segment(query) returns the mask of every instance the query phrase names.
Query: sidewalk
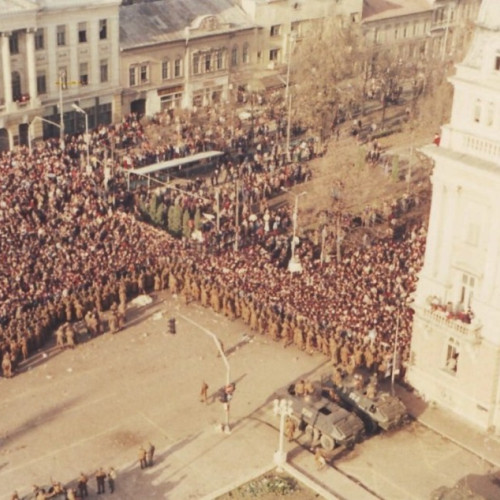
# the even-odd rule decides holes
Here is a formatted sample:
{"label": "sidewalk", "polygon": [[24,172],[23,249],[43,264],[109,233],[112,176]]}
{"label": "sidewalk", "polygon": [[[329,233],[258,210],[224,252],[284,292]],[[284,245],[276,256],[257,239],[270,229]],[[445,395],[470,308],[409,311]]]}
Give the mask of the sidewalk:
{"label": "sidewalk", "polygon": [[396,395],[404,402],[408,409],[410,414],[423,425],[429,428],[463,448],[489,462],[497,467],[500,467],[500,438],[491,434],[486,433],[466,420],[461,419],[459,415],[433,404],[429,405],[417,395],[401,386],[396,385]]}

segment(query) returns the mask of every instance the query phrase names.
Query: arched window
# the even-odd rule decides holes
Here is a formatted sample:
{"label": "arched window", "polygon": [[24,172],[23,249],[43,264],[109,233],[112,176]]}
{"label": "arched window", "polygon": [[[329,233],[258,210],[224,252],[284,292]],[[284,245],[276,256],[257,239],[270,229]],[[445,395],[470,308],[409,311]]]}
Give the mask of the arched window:
{"label": "arched window", "polygon": [[21,89],[21,78],[19,72],[15,71],[13,72],[12,73],[12,92],[13,100],[15,101],[20,100],[22,94]]}

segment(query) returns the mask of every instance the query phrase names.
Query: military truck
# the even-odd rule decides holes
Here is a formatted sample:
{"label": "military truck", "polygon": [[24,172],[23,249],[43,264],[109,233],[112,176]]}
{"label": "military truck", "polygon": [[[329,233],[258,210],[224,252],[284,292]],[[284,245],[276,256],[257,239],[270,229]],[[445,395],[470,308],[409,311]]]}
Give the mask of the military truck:
{"label": "military truck", "polygon": [[313,442],[318,441],[325,450],[331,451],[338,445],[344,445],[351,448],[357,442],[361,441],[364,436],[364,425],[361,419],[353,413],[348,411],[321,395],[321,385],[319,381],[311,384],[312,390],[297,394],[295,387],[295,383],[277,393],[277,398],[290,400],[292,413],[290,416],[296,423],[297,428],[305,432]]}
{"label": "military truck", "polygon": [[367,433],[373,433],[380,429],[385,431],[399,427],[408,420],[408,413],[406,407],[398,397],[392,395],[387,392],[378,390],[375,375],[367,382],[366,377],[359,372],[351,375],[335,376],[328,374],[323,374],[321,378],[322,386],[322,395],[327,398],[338,403],[346,409],[354,412],[363,420]]}

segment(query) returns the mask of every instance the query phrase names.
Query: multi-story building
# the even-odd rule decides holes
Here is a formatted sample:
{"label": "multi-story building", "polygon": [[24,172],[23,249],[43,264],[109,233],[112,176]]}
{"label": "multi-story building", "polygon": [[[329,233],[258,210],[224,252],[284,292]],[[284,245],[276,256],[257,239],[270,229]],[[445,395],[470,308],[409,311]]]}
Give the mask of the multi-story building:
{"label": "multi-story building", "polygon": [[315,24],[327,18],[337,18],[339,23],[360,22],[364,0],[236,0],[256,24],[262,27],[256,49],[256,62],[260,68],[274,69],[282,64],[287,64],[291,42],[294,38],[298,40],[314,29]]}
{"label": "multi-story building", "polygon": [[121,81],[123,89],[123,110],[151,115],[160,110],[178,107],[188,108],[229,100],[232,74],[254,63],[255,46],[259,29],[238,5],[230,0],[213,0],[202,2],[195,0],[159,0],[154,2],[125,5],[120,8],[120,19]]}
{"label": "multi-story building", "polygon": [[469,51],[451,79],[455,91],[450,123],[442,128],[440,145],[429,145],[422,150],[435,161],[432,179],[432,202],[425,258],[415,297],[415,312],[408,380],[425,398],[455,412],[484,429],[494,429],[498,434],[500,427],[500,198],[500,59],[500,11],[497,0],[483,0]]}
{"label": "multi-story building", "polygon": [[402,58],[413,57],[421,55],[427,57],[431,56],[443,59],[447,56],[459,57],[462,50],[467,47],[471,33],[470,27],[476,18],[481,0],[396,0],[389,2],[385,0],[364,0],[363,19],[363,28],[369,40],[376,46],[389,45],[398,49]]}
{"label": "multi-story building", "polygon": [[[0,80],[0,151],[19,144],[28,144],[29,137],[59,135],[62,122],[65,134],[85,129],[85,116],[73,108],[75,102],[87,115],[89,128],[99,123],[108,123],[120,115],[119,62],[119,40],[118,11],[120,0],[0,0],[0,41],[1,45],[0,58],[2,73]],[[60,112],[61,104],[63,111],[63,120]]]}

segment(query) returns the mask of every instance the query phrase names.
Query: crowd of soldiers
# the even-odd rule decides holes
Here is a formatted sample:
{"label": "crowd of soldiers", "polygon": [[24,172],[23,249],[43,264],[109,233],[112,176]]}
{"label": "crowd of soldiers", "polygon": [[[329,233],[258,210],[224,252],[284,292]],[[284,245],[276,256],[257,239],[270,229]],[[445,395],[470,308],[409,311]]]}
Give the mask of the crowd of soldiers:
{"label": "crowd of soldiers", "polygon": [[[245,157],[240,164],[222,167],[226,179],[235,174],[252,190],[262,183],[264,195],[254,198],[242,189],[240,235],[259,235],[236,255],[224,253],[201,259],[199,245],[175,239],[140,222],[125,209],[118,210],[102,188],[108,148],[149,144],[140,121],[133,114],[117,125],[97,128],[91,135],[91,155],[99,161],[90,169],[82,168],[83,144],[81,136],[67,137],[64,151],[52,139],[38,144],[31,153],[22,149],[1,153],[0,170],[3,180],[0,195],[0,341],[3,376],[10,377],[19,363],[43,346],[55,330],[57,347],[73,347],[79,339],[72,323],[83,320],[90,337],[103,333],[102,311],[112,310],[108,327],[114,332],[123,327],[127,300],[137,294],[168,288],[232,318],[240,317],[254,330],[309,352],[320,351],[345,364],[353,359],[370,367],[384,365],[384,350],[389,346],[394,324],[393,311],[401,311],[401,330],[408,335],[411,310],[401,304],[413,290],[426,236],[413,234],[413,240],[396,243],[390,239],[378,242],[361,253],[344,256],[341,262],[318,263],[316,245],[304,239],[297,250],[305,271],[299,276],[291,276],[287,269],[290,252],[290,239],[283,235],[292,223],[289,210],[270,211],[266,200],[271,194],[307,179],[301,164],[287,163],[276,145],[268,148],[266,127],[259,125],[255,150],[252,158]],[[230,214],[236,200],[222,185],[222,213]],[[193,135],[193,130],[185,125],[180,131],[184,140]],[[259,286],[263,281],[270,285],[264,289]]]}

